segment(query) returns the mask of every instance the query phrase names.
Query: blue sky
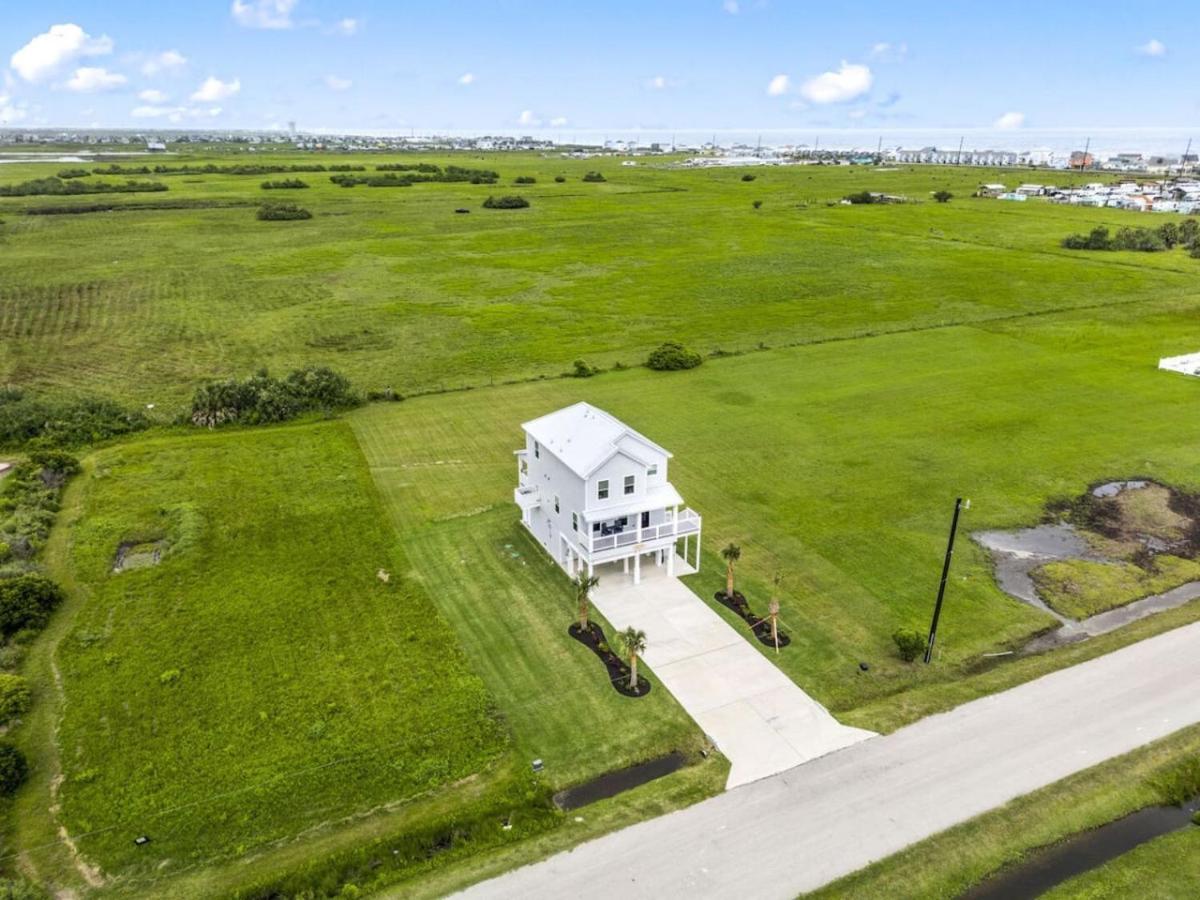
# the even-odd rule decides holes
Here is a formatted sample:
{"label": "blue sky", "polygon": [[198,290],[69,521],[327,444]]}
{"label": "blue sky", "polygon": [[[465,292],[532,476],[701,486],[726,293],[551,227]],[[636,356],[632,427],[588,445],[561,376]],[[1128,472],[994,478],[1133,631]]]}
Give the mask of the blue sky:
{"label": "blue sky", "polygon": [[0,123],[19,126],[196,127],[266,129],[295,120],[301,129],[460,131],[516,133],[649,130],[959,129],[1026,130],[1159,127],[1187,131],[1200,116],[1200,19],[1191,3],[1158,2],[1151,17],[1132,2],[970,4],[870,2],[850,4],[756,0],[557,2],[385,2],[378,0],[188,0],[172,3],[124,0],[9,0],[0,7]]}

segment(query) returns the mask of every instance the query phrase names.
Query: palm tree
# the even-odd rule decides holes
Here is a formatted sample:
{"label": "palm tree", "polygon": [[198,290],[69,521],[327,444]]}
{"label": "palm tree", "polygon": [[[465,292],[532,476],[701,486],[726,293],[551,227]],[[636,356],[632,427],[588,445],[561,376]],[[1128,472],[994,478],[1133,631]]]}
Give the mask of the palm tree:
{"label": "palm tree", "polygon": [[646,634],[642,631],[631,626],[618,634],[619,645],[624,655],[628,658],[630,667],[630,678],[629,685],[630,689],[636,692],[637,688],[637,666],[639,657],[646,649]]}
{"label": "palm tree", "polygon": [[599,584],[599,577],[590,574],[585,570],[580,570],[572,583],[575,590],[578,608],[579,622],[581,631],[586,633],[589,628],[590,591]]}
{"label": "palm tree", "polygon": [[729,599],[733,599],[734,589],[734,573],[735,563],[740,559],[741,553],[740,546],[731,543],[721,551],[721,556],[727,561],[726,580],[726,595]]}

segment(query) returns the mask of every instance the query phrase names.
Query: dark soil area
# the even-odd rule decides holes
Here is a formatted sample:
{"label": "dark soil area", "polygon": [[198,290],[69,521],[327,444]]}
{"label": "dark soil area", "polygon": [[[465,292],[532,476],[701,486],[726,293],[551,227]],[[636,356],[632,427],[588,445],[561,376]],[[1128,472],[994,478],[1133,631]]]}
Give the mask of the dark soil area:
{"label": "dark soil area", "polygon": [[572,810],[615,795],[676,771],[685,764],[685,756],[677,750],[669,755],[643,763],[605,774],[583,784],[559,792],[552,797],[554,802],[561,810]]}
{"label": "dark soil area", "polygon": [[591,621],[585,633],[576,622],[569,627],[568,632],[571,637],[590,649],[606,667],[611,684],[621,694],[628,697],[643,697],[651,691],[651,683],[639,673],[636,689],[631,689],[629,684],[630,668],[612,649],[606,640],[602,627]]}
{"label": "dark soil area", "polygon": [[[774,648],[776,643],[772,637],[770,621],[758,616],[751,611],[747,600],[741,592],[735,590],[731,599],[724,591],[719,591],[713,596],[716,600],[741,617],[751,628],[757,639],[766,646]],[[790,645],[790,637],[782,630],[778,630],[778,646],[782,648]]]}

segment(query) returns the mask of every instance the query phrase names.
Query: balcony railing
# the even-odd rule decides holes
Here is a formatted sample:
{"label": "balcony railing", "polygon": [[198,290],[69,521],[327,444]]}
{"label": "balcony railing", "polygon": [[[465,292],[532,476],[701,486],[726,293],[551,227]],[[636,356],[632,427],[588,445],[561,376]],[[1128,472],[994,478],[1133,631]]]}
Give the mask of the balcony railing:
{"label": "balcony railing", "polygon": [[590,534],[589,550],[592,553],[599,553],[696,533],[700,530],[701,517],[691,509],[683,509],[673,520],[640,528],[628,527],[619,533],[607,535]]}

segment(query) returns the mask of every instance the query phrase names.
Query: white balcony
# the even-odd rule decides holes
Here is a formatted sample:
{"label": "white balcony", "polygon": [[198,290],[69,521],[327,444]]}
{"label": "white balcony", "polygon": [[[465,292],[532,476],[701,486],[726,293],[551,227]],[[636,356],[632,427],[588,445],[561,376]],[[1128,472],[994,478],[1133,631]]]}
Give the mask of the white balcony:
{"label": "white balcony", "polygon": [[684,509],[670,520],[643,527],[627,526],[610,534],[591,533],[584,549],[593,563],[620,557],[638,549],[648,552],[678,538],[700,533],[701,527],[701,516],[691,509]]}
{"label": "white balcony", "polygon": [[523,519],[527,519],[530,511],[540,506],[540,492],[536,486],[522,485],[514,489],[514,501],[521,511]]}

